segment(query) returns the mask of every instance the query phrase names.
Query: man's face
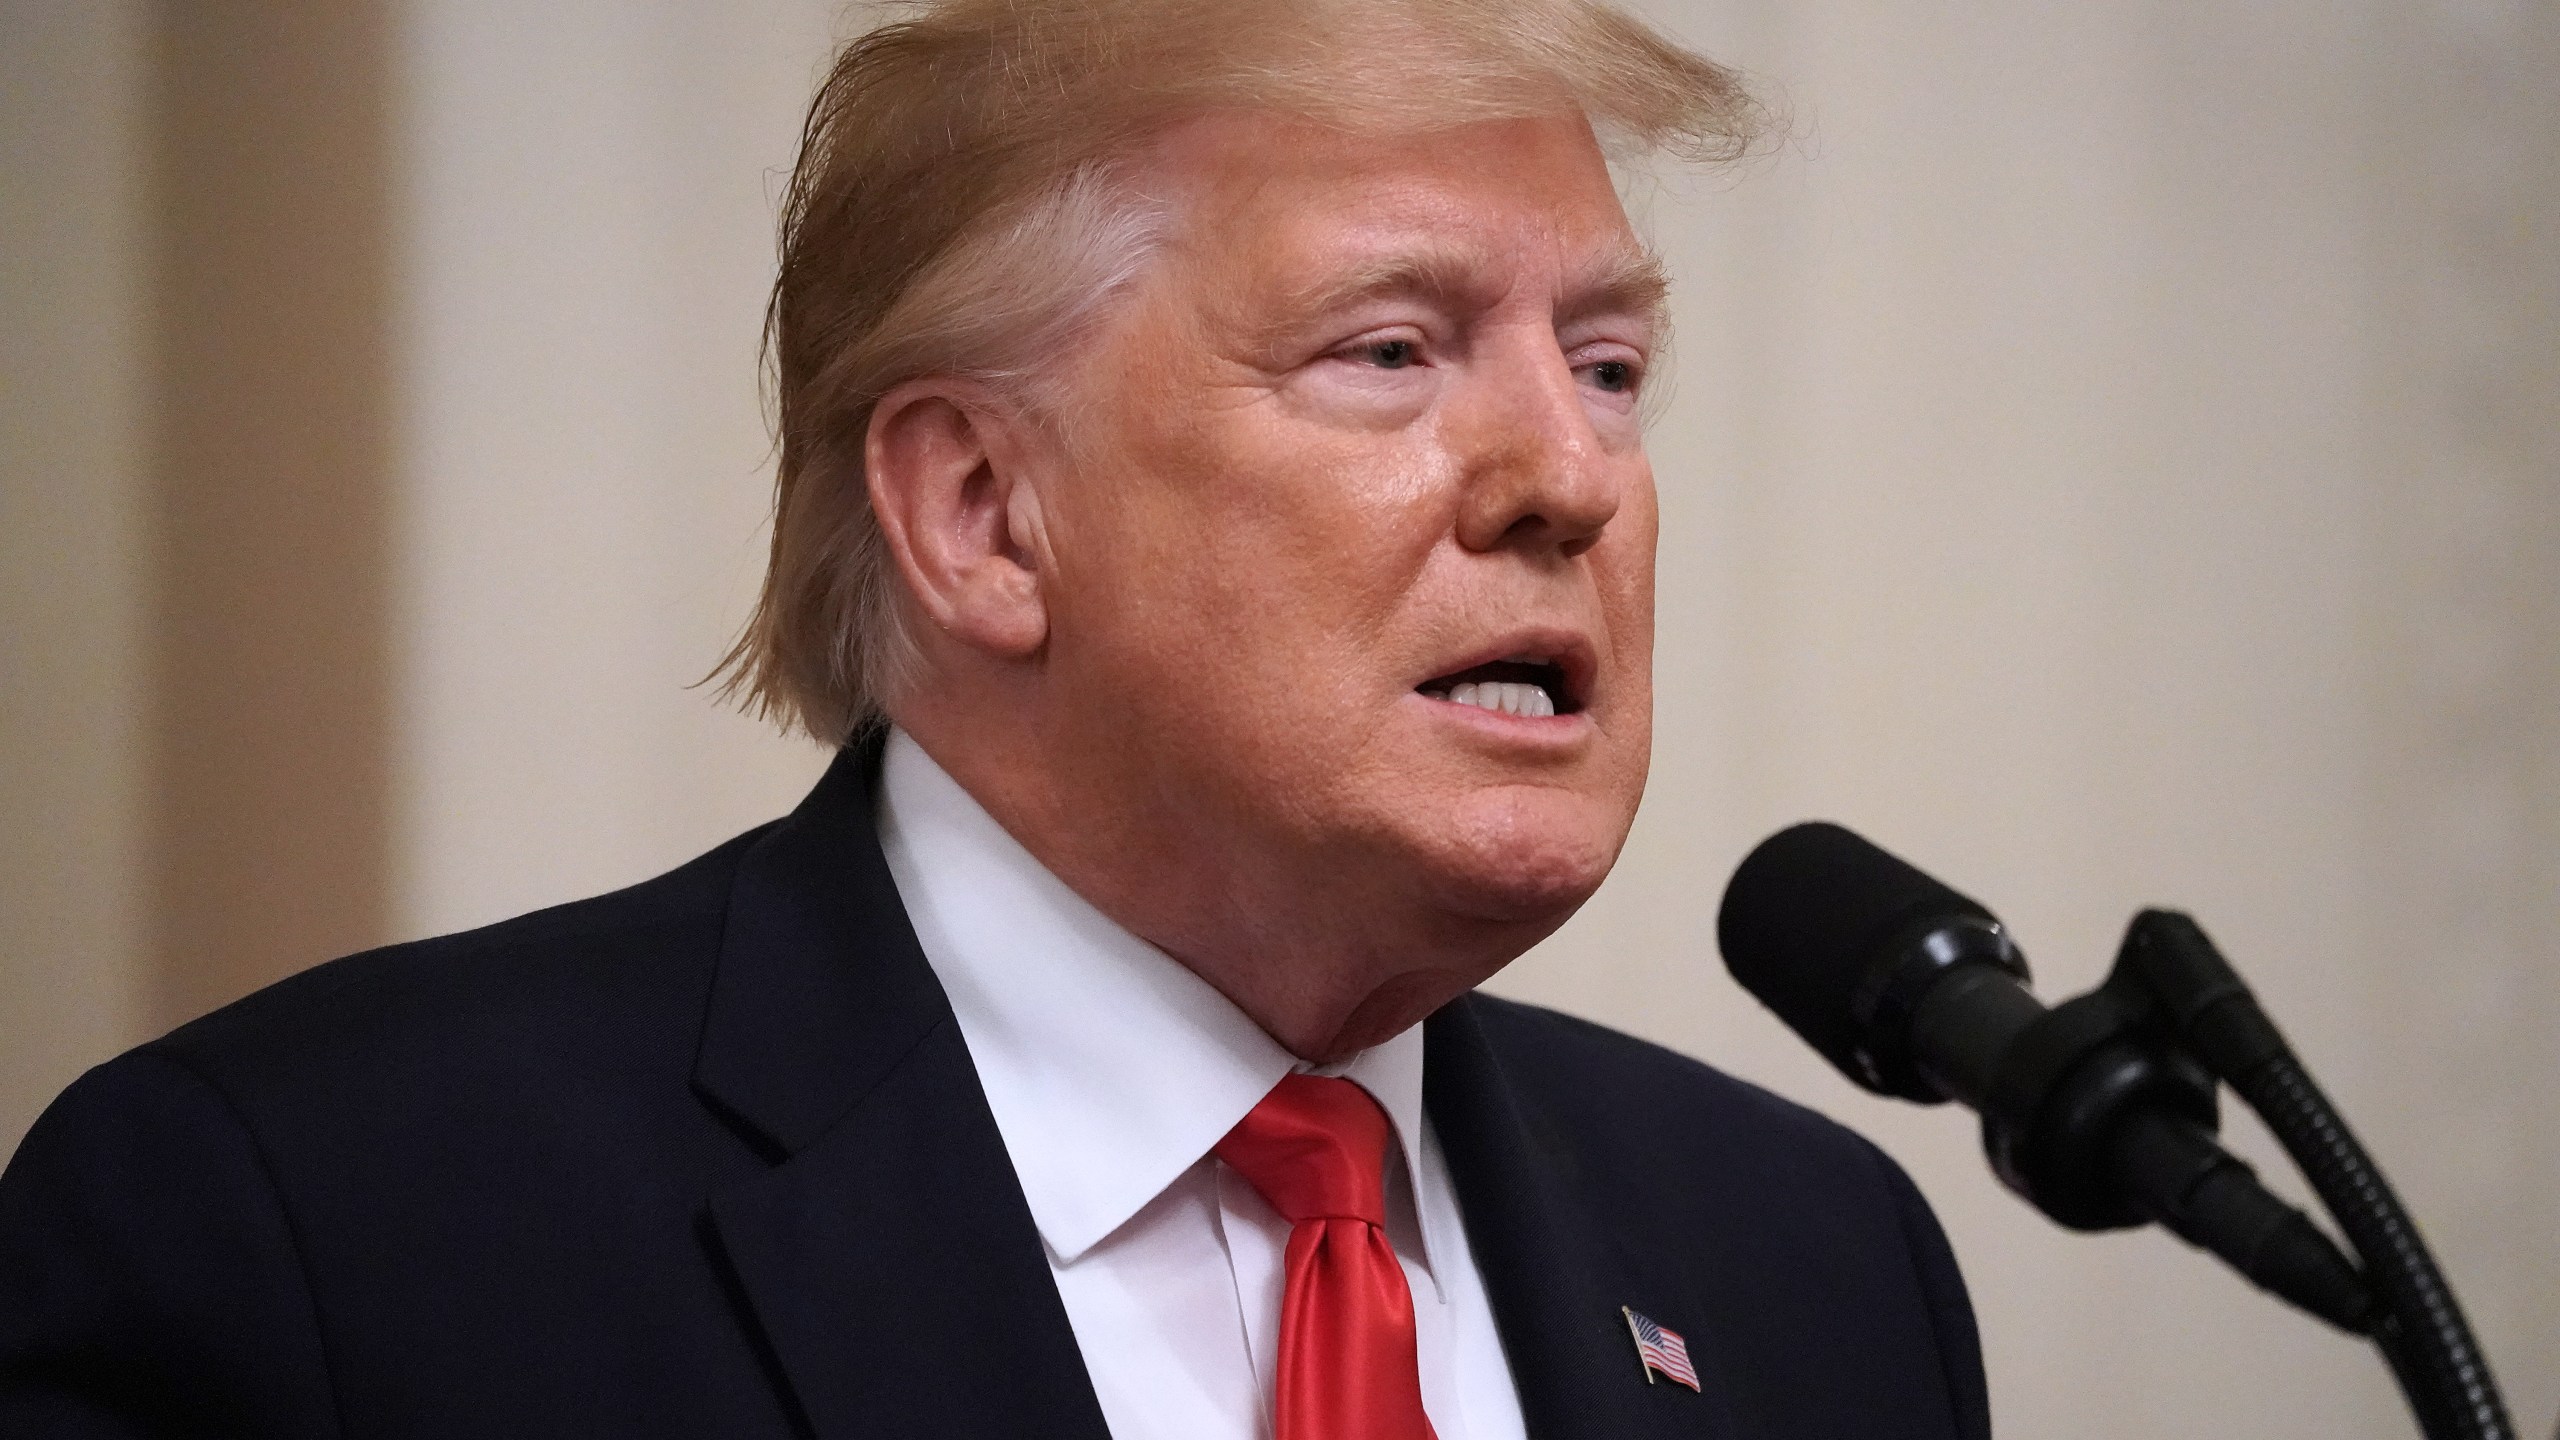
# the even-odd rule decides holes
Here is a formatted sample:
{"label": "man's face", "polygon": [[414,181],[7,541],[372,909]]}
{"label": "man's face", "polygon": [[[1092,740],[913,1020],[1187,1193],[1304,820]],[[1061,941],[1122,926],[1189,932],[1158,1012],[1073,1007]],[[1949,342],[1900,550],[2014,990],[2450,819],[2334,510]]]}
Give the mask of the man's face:
{"label": "man's face", "polygon": [[[1573,117],[1480,123],[1423,136],[1359,137],[1254,113],[1194,120],[1164,139],[1155,158],[1180,215],[1170,250],[1082,361],[1068,427],[1073,458],[1045,509],[1050,681],[1081,738],[1074,761],[1182,838],[1159,857],[1167,886],[1204,890],[1248,931],[1263,907],[1407,907],[1518,939],[1488,970],[1563,920],[1600,882],[1621,847],[1648,769],[1655,500],[1636,407],[1658,340],[1659,277],[1630,231],[1589,128]],[[1344,919],[1398,935],[1430,917],[1380,914]],[[1181,953],[1183,934],[1150,936]]]}

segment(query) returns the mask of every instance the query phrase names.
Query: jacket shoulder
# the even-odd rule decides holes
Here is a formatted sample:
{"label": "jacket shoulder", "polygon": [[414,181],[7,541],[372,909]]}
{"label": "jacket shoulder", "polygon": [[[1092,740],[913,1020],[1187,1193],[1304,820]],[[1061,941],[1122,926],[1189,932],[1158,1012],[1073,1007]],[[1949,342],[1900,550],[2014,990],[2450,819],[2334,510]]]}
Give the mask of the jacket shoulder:
{"label": "jacket shoulder", "polygon": [[1685,1140],[1707,1145],[1728,1160],[1739,1150],[1778,1150],[1813,1164],[1861,1167],[1892,1163],[1869,1140],[1826,1116],[1694,1058],[1588,1020],[1539,1006],[1480,995],[1471,998],[1488,1041],[1507,1071],[1517,1079],[1523,1103],[1546,1117],[1604,1133],[1650,1136],[1643,1148],[1659,1151]]}
{"label": "jacket shoulder", "polygon": [[142,1052],[195,1073],[238,1100],[270,1083],[318,1084],[359,1072],[442,1066],[461,1071],[499,1050],[571,1056],[612,1049],[644,1032],[680,1030],[697,1022],[739,861],[769,826],[748,832],[668,873],[615,892],[559,905],[472,930],[387,946],[320,964],[281,980],[141,1046]]}

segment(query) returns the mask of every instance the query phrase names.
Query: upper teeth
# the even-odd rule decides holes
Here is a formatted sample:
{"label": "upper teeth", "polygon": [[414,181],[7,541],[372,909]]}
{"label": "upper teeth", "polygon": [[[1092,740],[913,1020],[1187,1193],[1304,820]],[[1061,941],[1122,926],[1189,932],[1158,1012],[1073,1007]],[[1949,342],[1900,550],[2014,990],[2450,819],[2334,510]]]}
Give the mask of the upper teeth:
{"label": "upper teeth", "polygon": [[1532,717],[1549,717],[1556,714],[1553,700],[1545,690],[1535,684],[1489,681],[1461,683],[1452,687],[1446,698],[1452,702],[1510,714]]}

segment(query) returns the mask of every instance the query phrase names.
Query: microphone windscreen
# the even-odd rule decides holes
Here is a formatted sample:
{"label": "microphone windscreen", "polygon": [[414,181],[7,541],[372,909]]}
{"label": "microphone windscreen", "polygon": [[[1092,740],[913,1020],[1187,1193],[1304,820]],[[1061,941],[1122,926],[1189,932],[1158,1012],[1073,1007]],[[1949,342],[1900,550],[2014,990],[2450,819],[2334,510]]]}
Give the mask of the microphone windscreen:
{"label": "microphone windscreen", "polygon": [[1994,919],[1982,906],[1838,824],[1808,821],[1778,832],[1757,846],[1737,869],[1722,898],[1717,925],[1719,947],[1735,979],[1852,1080],[1869,1089],[1885,1089],[1858,1053],[1869,1045],[1854,997],[1901,944],[1937,919],[1965,916]]}

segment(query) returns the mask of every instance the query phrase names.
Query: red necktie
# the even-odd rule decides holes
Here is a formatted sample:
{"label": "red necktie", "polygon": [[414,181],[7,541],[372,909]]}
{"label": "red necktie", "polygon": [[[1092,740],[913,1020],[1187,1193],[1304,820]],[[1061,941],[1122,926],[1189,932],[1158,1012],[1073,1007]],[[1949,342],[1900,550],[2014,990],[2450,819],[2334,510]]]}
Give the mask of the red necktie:
{"label": "red necktie", "polygon": [[1367,1093],[1348,1080],[1292,1075],[1282,1080],[1214,1150],[1290,1224],[1275,1393],[1276,1440],[1432,1440],[1420,1393],[1414,1313],[1404,1274],[1384,1233],[1383,1165],[1391,1134],[1388,1118]]}

